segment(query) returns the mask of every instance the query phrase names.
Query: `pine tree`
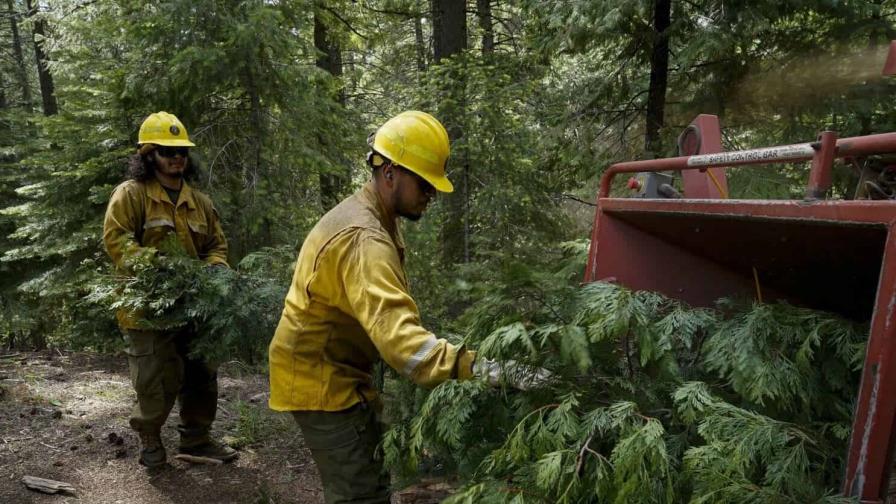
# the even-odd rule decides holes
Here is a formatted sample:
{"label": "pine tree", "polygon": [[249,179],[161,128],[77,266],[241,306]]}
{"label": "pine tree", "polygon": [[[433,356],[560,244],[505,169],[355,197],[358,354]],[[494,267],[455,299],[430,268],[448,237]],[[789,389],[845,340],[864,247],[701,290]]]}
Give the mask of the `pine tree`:
{"label": "pine tree", "polygon": [[[177,114],[188,127],[201,163],[200,188],[211,195],[222,218],[234,263],[262,247],[287,244],[297,249],[303,234],[320,214],[318,172],[345,166],[346,153],[354,152],[360,161],[364,134],[351,129],[352,117],[325,89],[325,77],[302,62],[314,60],[309,20],[303,16],[301,2],[167,2],[162,4],[128,1],[86,3],[63,0],[42,14],[53,29],[41,43],[49,56],[61,112],[57,115],[33,120],[32,143],[24,144],[15,158],[22,174],[13,181],[15,200],[2,200],[4,225],[12,227],[9,243],[3,243],[2,262],[18,271],[10,303],[28,303],[31,320],[43,324],[30,330],[35,345],[67,343],[71,327],[93,320],[94,341],[116,332],[110,313],[97,319],[79,310],[78,300],[89,291],[85,288],[108,269],[100,238],[103,212],[111,190],[124,178],[126,159],[133,153],[140,122],[150,113],[163,109]],[[14,311],[3,318],[5,327],[15,322]],[[294,30],[307,32],[308,38],[295,37]]]}

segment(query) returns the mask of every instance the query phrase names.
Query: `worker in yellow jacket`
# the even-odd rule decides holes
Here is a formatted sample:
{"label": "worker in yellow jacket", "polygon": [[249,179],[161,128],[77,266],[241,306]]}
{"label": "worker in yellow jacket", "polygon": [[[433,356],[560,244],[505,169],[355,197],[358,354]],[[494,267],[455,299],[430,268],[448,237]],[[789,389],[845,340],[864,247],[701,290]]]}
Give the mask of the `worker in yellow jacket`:
{"label": "worker in yellow jacket", "polygon": [[474,352],[435,336],[422,326],[417,307],[410,294],[404,266],[405,246],[398,226],[397,217],[418,221],[437,191],[450,192],[454,189],[444,172],[449,153],[449,136],[439,120],[420,111],[406,111],[385,122],[373,136],[368,162],[373,171],[372,181],[324,215],[304,240],[278,327],[269,348],[271,409],[292,412],[319,470],[327,504],[348,502],[389,503],[388,479],[374,453],[382,431],[377,415],[380,405],[372,377],[373,365],[381,358],[402,375],[421,385],[433,386],[450,379],[467,379],[480,374],[494,384],[503,380],[522,389],[545,379],[541,370],[515,378],[498,364],[483,359],[476,361]]}
{"label": "worker in yellow jacket", "polygon": [[[106,249],[119,272],[126,272],[129,257],[140,254],[156,254],[158,246],[172,235],[187,254],[212,266],[227,267],[227,245],[218,215],[209,197],[192,188],[186,180],[196,172],[189,156],[189,149],[195,145],[189,138],[186,129],[177,117],[164,111],[149,115],[141,126],[138,138],[139,151],[129,160],[129,179],[114,188],[105,214],[103,237]],[[188,356],[188,345],[193,334],[187,329],[175,331],[153,331],[140,322],[144,314],[121,309],[116,315],[128,346],[127,350],[131,379],[137,395],[137,402],[130,419],[131,427],[139,434],[142,449],[139,462],[149,468],[165,465],[166,453],[159,434],[176,400],[180,401],[180,452],[227,461],[235,459],[237,452],[212,440],[208,434],[217,409],[217,373],[214,364]]]}

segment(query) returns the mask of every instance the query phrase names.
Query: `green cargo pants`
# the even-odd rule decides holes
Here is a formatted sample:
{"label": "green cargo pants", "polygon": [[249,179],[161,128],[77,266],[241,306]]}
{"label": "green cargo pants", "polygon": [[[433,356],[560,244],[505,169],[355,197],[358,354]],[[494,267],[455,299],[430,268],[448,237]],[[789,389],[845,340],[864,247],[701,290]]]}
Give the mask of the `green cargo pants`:
{"label": "green cargo pants", "polygon": [[360,404],[348,409],[337,412],[309,411],[294,411],[293,416],[301,429],[306,445],[310,450],[322,480],[326,504],[358,503],[369,504],[388,504],[390,499],[388,474],[384,472],[382,462],[374,456],[383,431],[382,425],[373,410],[365,404]]}
{"label": "green cargo pants", "polygon": [[123,333],[126,341],[131,380],[137,395],[137,403],[131,415],[130,424],[136,432],[159,433],[177,399],[180,406],[180,423],[177,427],[181,434],[181,446],[195,446],[207,441],[210,427],[215,418],[217,406],[217,370],[215,366],[198,359],[188,358],[188,346],[191,336],[188,331],[168,332],[135,330],[125,329]]}

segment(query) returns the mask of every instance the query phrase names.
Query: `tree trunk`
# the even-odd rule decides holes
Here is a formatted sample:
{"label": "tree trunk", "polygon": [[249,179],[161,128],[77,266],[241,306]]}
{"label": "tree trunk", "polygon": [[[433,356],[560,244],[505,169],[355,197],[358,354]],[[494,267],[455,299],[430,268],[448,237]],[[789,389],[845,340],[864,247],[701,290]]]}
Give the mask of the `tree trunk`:
{"label": "tree trunk", "polygon": [[[314,13],[314,29],[313,34],[315,47],[318,52],[318,56],[316,60],[316,66],[326,71],[336,78],[341,78],[343,74],[341,51],[338,41],[334,40],[330,34],[327,26],[321,17],[320,7],[316,7]],[[340,87],[337,98],[340,104],[345,105],[345,97],[344,90]]]}
{"label": "tree trunk", "polygon": [[32,101],[30,86],[28,80],[28,73],[26,67],[21,40],[18,28],[18,18],[19,14],[16,12],[13,0],[7,0],[13,47],[13,51],[22,94],[22,100],[25,106],[30,109]]}
{"label": "tree trunk", "polygon": [[423,14],[422,9],[422,4],[421,0],[417,0],[417,14],[414,19],[415,42],[416,52],[416,57],[417,69],[421,72],[425,71],[427,62],[427,49],[424,37],[422,23]]}
{"label": "tree trunk", "polygon": [[646,117],[645,151],[652,157],[657,157],[661,152],[662,147],[660,132],[664,122],[664,112],[668,78],[669,56],[669,29],[671,22],[671,0],[655,0],[654,9],[654,27],[649,90]]}
{"label": "tree trunk", "polygon": [[244,177],[249,183],[250,187],[255,187],[259,179],[263,160],[263,140],[266,130],[264,113],[261,102],[261,98],[253,71],[250,68],[246,75],[246,85],[250,108],[250,118],[251,122],[254,126],[254,132],[249,136],[251,155],[252,171],[251,175],[244,172]]}
{"label": "tree trunk", "polygon": [[[877,7],[873,12],[869,20],[869,24],[873,27],[869,32],[868,37],[868,48],[872,50],[878,49],[882,44],[889,42],[889,23],[882,23],[882,18],[880,14],[882,7],[882,0],[875,0],[872,4]],[[865,108],[860,108],[857,112],[857,118],[860,126],[859,135],[870,135],[873,131],[872,118],[873,114],[872,110]],[[881,89],[879,86],[870,86],[870,98],[875,101],[879,100]],[[868,91],[864,91],[863,94],[868,94]]]}
{"label": "tree trunk", "polygon": [[6,93],[6,75],[0,73],[0,111],[7,109],[9,105],[8,104]]}
{"label": "tree trunk", "polygon": [[433,0],[434,61],[438,64],[443,59],[459,53],[467,48],[466,4],[466,0]]}
{"label": "tree trunk", "polygon": [[347,69],[350,76],[349,80],[344,78],[344,88],[346,93],[351,95],[357,91],[358,79],[355,72],[355,57],[353,53],[348,52],[342,66]]}
{"label": "tree trunk", "polygon": [[[58,113],[58,106],[55,94],[55,87],[53,79],[48,67],[48,58],[46,54],[43,50],[43,39],[46,35],[46,22],[42,19],[36,19],[33,24],[32,40],[33,40],[42,100],[43,112],[45,116],[51,116]],[[28,15],[32,16],[37,12],[37,8],[32,5],[32,0],[27,0]]]}
{"label": "tree trunk", "polygon": [[[446,215],[441,238],[443,260],[447,265],[470,261],[469,190],[469,161],[464,151],[458,148],[458,141],[463,135],[463,119],[465,110],[464,75],[462,68],[449,74],[444,83],[443,96],[450,98],[441,103],[452,103],[456,105],[441,105],[438,114],[448,131],[452,144],[451,166],[455,167],[451,172],[456,191],[445,196],[446,204]],[[433,20],[434,60],[437,64],[445,59],[462,52],[467,47],[466,4],[465,0],[432,0]]]}
{"label": "tree trunk", "polygon": [[491,0],[477,0],[477,12],[479,21],[479,25],[482,31],[481,50],[483,55],[487,55],[494,52],[494,32],[491,5]]}
{"label": "tree trunk", "polygon": [[[322,8],[316,4],[313,17],[314,27],[313,35],[315,47],[319,53],[315,65],[327,72],[340,82],[335,98],[343,107],[346,101],[345,90],[340,80],[343,74],[341,51],[338,41],[334,39],[322,16]],[[325,211],[335,206],[341,199],[350,182],[349,166],[332,168],[324,166],[319,174],[320,196],[321,206]],[[325,144],[326,140],[324,135],[318,134],[320,144]]]}

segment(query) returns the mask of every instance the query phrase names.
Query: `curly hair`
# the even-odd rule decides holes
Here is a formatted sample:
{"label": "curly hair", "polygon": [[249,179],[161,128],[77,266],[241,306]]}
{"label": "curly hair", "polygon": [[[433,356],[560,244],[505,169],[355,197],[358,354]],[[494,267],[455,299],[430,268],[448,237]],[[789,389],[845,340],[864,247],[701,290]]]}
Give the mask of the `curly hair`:
{"label": "curly hair", "polygon": [[[140,182],[144,182],[153,178],[155,173],[156,165],[156,161],[152,150],[144,154],[137,153],[131,156],[128,160],[128,165],[127,174],[129,178]],[[193,155],[189,155],[183,177],[186,181],[196,181],[199,177],[199,166]]]}

